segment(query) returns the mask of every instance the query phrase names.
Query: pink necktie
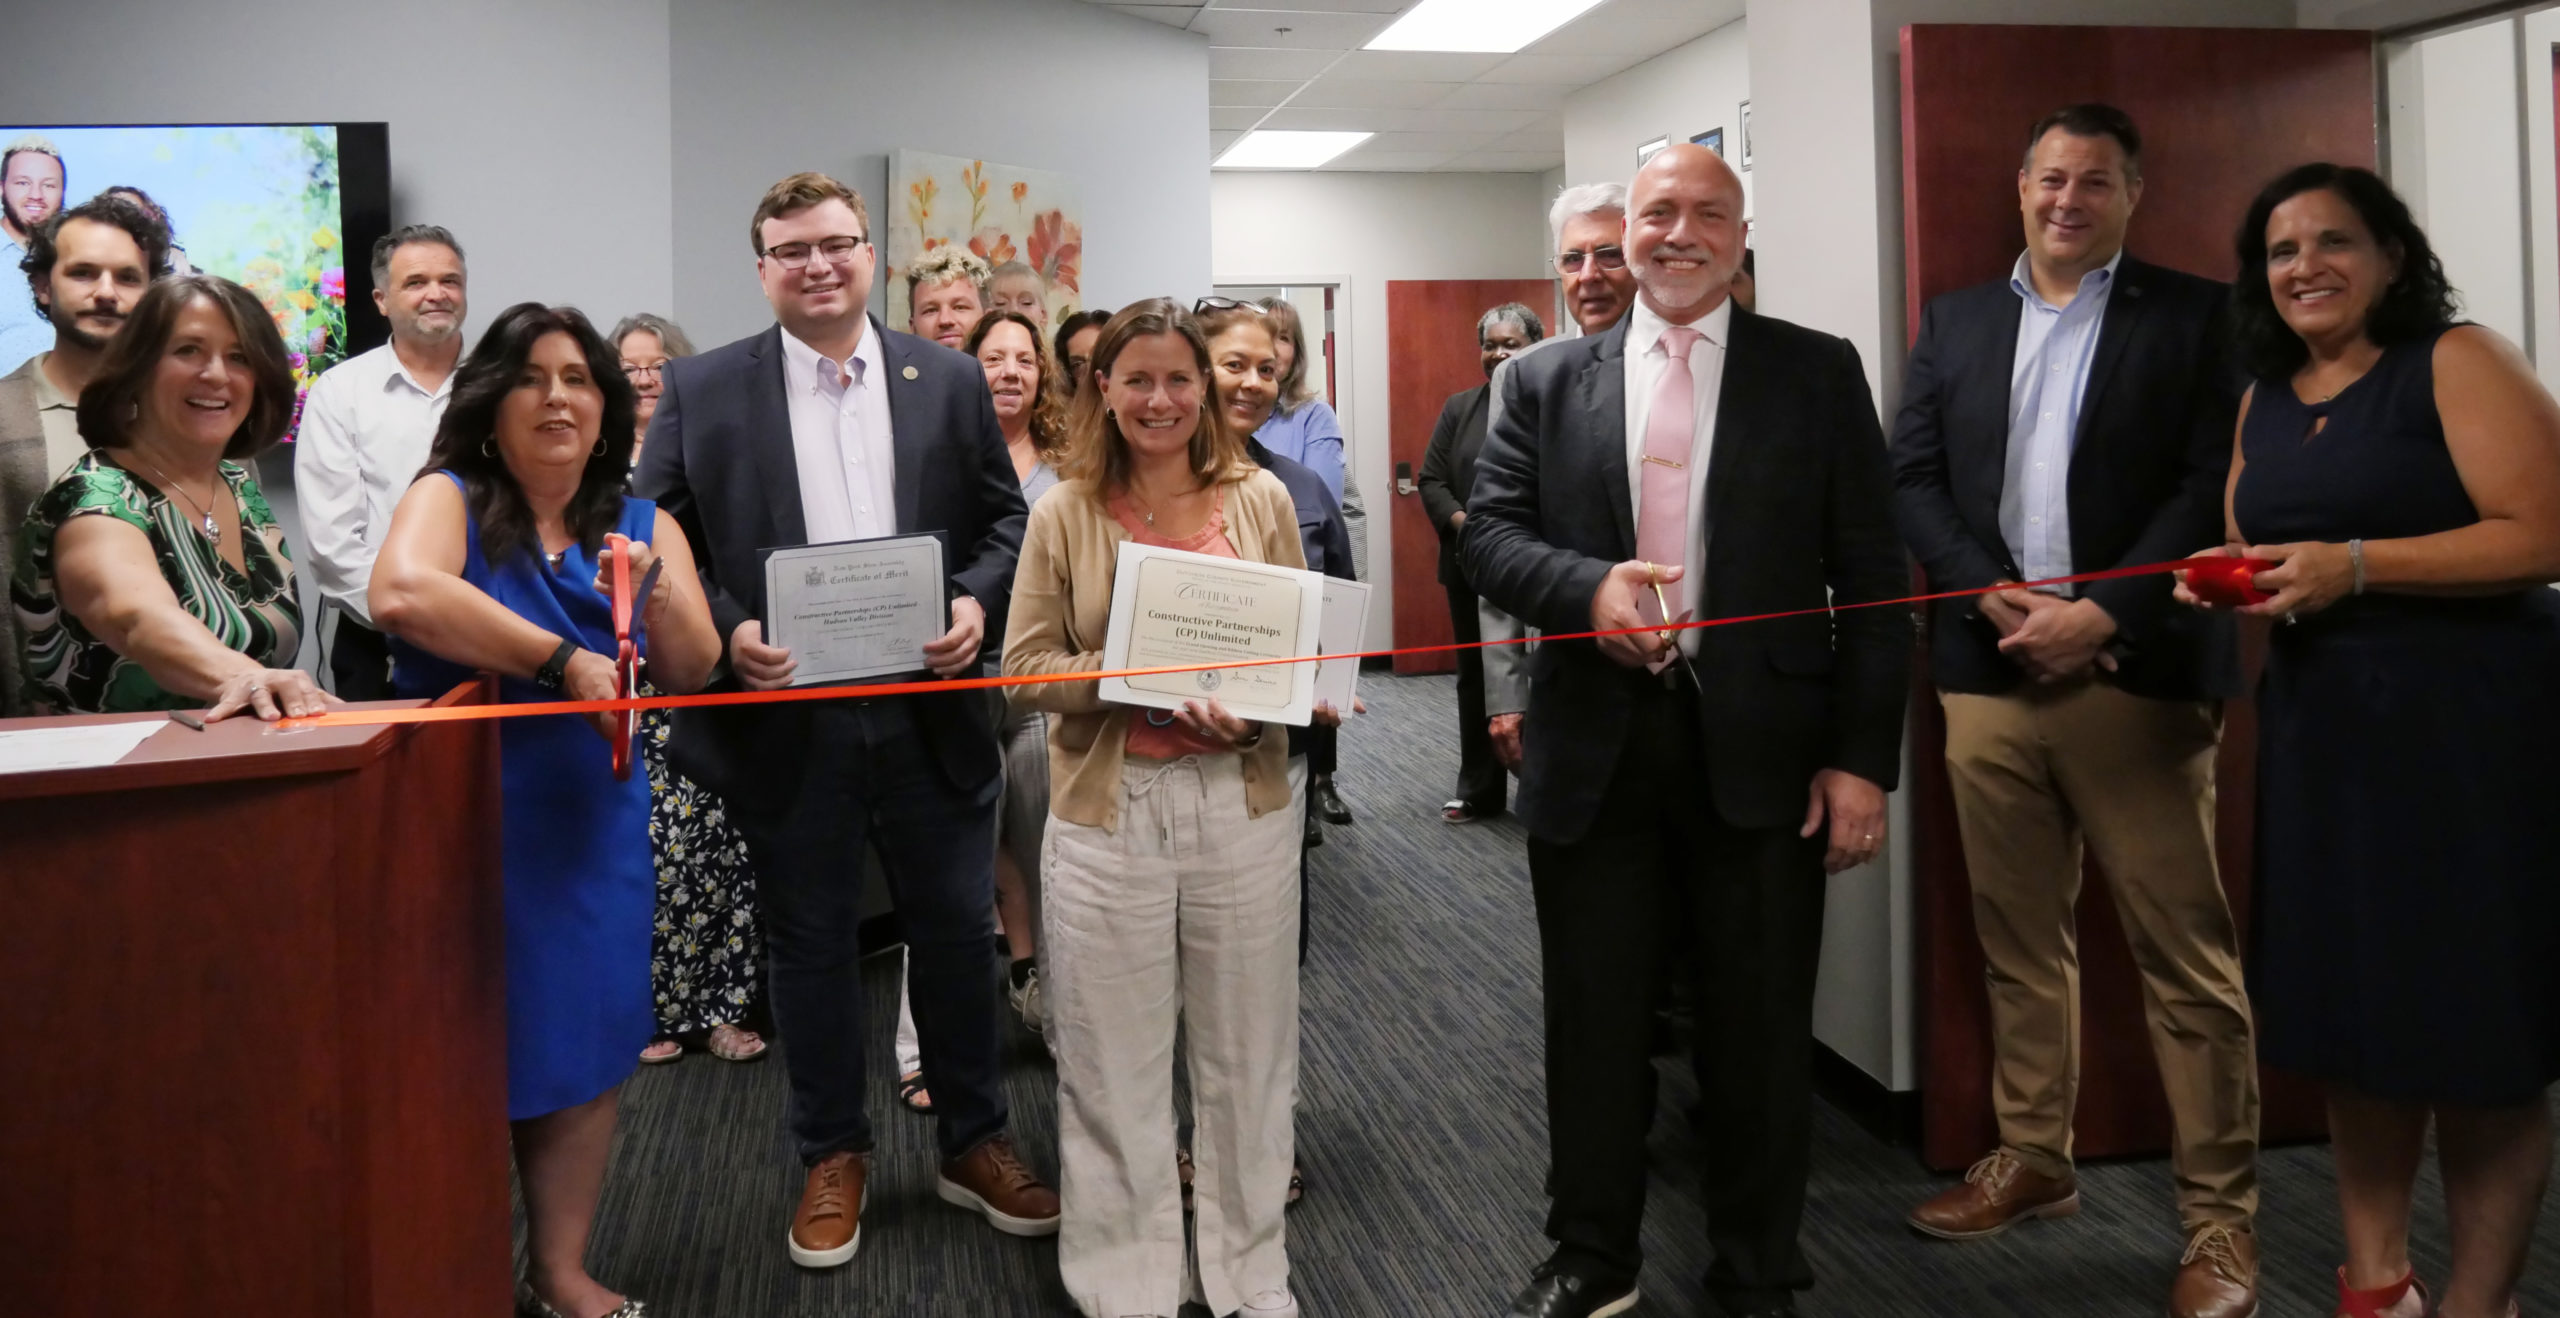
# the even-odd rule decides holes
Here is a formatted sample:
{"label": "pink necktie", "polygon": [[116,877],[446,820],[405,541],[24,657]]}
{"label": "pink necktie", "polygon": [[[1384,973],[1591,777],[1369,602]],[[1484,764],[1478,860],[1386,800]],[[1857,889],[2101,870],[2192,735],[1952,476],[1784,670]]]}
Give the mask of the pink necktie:
{"label": "pink necktie", "polygon": [[[1638,558],[1663,567],[1682,565],[1686,559],[1688,514],[1692,482],[1687,467],[1692,455],[1695,383],[1689,350],[1703,335],[1692,327],[1666,326],[1658,343],[1668,357],[1648,413],[1642,458],[1637,525]],[[1665,620],[1651,589],[1639,591],[1640,613],[1648,624]],[[1664,599],[1676,599],[1679,587],[1665,587]]]}

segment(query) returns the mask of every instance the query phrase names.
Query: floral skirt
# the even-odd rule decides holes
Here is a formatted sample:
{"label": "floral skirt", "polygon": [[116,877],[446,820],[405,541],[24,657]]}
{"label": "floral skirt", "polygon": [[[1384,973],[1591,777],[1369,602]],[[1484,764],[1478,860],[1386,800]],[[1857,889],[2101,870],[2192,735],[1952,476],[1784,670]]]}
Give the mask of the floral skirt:
{"label": "floral skirt", "polygon": [[682,1034],[742,1020],[763,991],[763,944],[756,916],[755,882],[745,841],[727,819],[719,798],[670,768],[665,755],[672,724],[665,710],[648,710],[639,737],[651,790],[649,835],[658,878],[650,964],[657,1021],[661,1035]]}

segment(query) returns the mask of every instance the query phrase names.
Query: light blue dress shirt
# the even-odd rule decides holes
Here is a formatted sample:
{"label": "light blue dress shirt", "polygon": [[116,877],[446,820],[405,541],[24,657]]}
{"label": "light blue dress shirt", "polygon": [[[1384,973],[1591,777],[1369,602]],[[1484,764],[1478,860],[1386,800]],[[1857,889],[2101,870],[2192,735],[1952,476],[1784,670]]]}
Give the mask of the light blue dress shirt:
{"label": "light blue dress shirt", "polygon": [[26,249],[15,241],[0,235],[0,375],[13,371],[27,359],[52,348],[55,332],[48,318],[34,306],[27,280],[18,271]]}
{"label": "light blue dress shirt", "polygon": [[1321,399],[1313,399],[1288,412],[1275,411],[1255,435],[1275,454],[1298,462],[1316,472],[1339,503],[1343,496],[1344,468],[1344,439],[1338,415]]}
{"label": "light blue dress shirt", "polygon": [[[2068,306],[2054,306],[2034,288],[2027,256],[2022,253],[2013,270],[2011,287],[2022,303],[2012,373],[2006,469],[1998,520],[2010,556],[2027,581],[2069,575],[2074,572],[2068,496],[2069,465],[2101,328],[2122,251],[2104,266],[2085,275]],[[2076,593],[2062,586],[2052,593]]]}

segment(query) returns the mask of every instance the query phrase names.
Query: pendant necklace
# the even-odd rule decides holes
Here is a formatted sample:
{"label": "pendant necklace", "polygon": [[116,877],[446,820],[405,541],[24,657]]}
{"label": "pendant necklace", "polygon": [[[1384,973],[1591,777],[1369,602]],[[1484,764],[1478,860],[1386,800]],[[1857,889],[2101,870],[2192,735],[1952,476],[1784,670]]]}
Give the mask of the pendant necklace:
{"label": "pendant necklace", "polygon": [[199,528],[203,536],[210,541],[219,541],[220,535],[219,525],[211,509],[198,501],[177,482],[145,459],[145,464],[169,486],[202,515]]}

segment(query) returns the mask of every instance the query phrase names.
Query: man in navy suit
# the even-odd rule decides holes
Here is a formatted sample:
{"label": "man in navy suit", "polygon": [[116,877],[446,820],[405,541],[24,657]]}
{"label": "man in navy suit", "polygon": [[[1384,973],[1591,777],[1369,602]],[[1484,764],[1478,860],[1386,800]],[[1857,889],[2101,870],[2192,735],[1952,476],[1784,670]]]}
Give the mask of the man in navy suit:
{"label": "man in navy suit", "polygon": [[[670,758],[720,794],[751,848],[763,910],[775,1008],[791,1082],[790,1126],[808,1175],[788,1239],[791,1259],[806,1267],[836,1267],[854,1256],[872,1144],[856,941],[865,846],[878,853],[908,941],[913,1009],[939,1126],[941,1195],[1015,1236],[1055,1233],[1059,1200],[1018,1158],[1007,1135],[992,927],[995,814],[1000,759],[987,702],[977,692],[680,712]],[[634,485],[679,522],[695,549],[734,685],[759,690],[788,686],[797,664],[789,648],[765,644],[762,549],[925,532],[944,536],[950,628],[917,661],[945,679],[973,673],[987,638],[1000,635],[1027,511],[978,365],[960,353],[887,329],[865,311],[875,263],[864,202],[849,186],[806,172],[769,188],[750,223],[760,282],[779,324],[753,337],[669,365]]]}
{"label": "man in navy suit", "polygon": [[[1826,874],[1873,860],[1884,839],[1885,794],[1897,780],[1911,632],[1905,564],[1891,521],[1889,469],[1871,391],[1850,343],[1772,318],[1735,314],[1728,290],[1743,250],[1742,187],[1716,154],[1685,143],[1653,156],[1630,186],[1623,248],[1640,293],[1628,318],[1603,332],[1517,357],[1502,375],[1503,403],[1481,453],[1460,550],[1466,575],[1487,601],[1548,633],[1635,629],[1601,641],[1544,641],[1533,657],[1517,813],[1527,828],[1543,965],[1554,1250],[1513,1302],[1512,1318],[1602,1318],[1634,1307],[1654,1089],[1650,1057],[1657,986],[1674,969],[1696,975],[1697,1047],[1707,1058],[1703,1129],[1710,1291],[1730,1318],[1777,1318],[1812,1277],[1798,1242],[1809,1161],[1812,1006]],[[1674,634],[1643,630],[1669,620],[1801,611],[1801,616]]]}
{"label": "man in navy suit", "polygon": [[[2186,1248],[2172,1286],[2169,1318],[2242,1318],[2255,1313],[2258,1104],[2252,1028],[2234,923],[2216,868],[2215,777],[2222,699],[2240,694],[2240,669],[2229,615],[2178,607],[2164,575],[1940,601],[1930,610],[1930,670],[1945,716],[1947,761],[1987,975],[1999,1144],[1959,1183],[1913,1211],[1911,1226],[1938,1239],[1971,1240],[2079,1208],[2070,1144],[2081,1052],[2075,905],[2085,843],[2100,859],[2144,981],[2143,1002],[2175,1129],[2172,1157]],[[2120,109],[2091,103],[2059,110],[2033,125],[2017,181],[2026,245],[2008,277],[1932,299],[1910,358],[1893,444],[1899,522],[1934,591],[1980,588],[2174,559],[2219,540],[2240,386],[2217,331],[2225,286],[2126,256],[2125,235],[2142,193],[2141,135]]]}

